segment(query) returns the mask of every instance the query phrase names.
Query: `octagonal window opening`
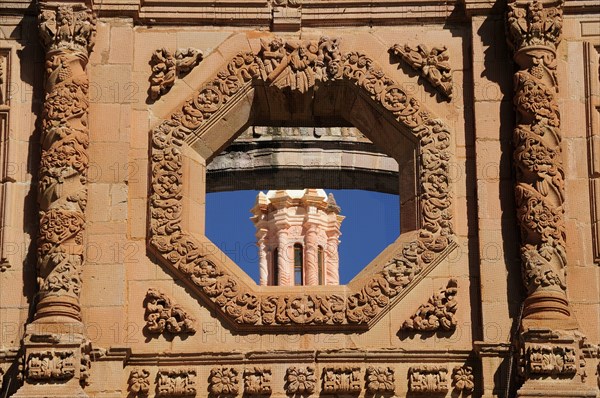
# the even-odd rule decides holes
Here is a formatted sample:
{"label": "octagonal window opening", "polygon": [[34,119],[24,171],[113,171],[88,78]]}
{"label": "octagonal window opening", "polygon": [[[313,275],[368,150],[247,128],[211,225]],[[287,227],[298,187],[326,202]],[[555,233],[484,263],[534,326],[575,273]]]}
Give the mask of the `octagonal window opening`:
{"label": "octagonal window opening", "polygon": [[400,231],[400,209],[398,163],[373,144],[355,128],[339,127],[316,128],[312,127],[255,127],[245,131],[207,165],[206,212],[205,234],[221,251],[237,264],[259,285],[283,286],[347,284],[388,246],[398,238]]}

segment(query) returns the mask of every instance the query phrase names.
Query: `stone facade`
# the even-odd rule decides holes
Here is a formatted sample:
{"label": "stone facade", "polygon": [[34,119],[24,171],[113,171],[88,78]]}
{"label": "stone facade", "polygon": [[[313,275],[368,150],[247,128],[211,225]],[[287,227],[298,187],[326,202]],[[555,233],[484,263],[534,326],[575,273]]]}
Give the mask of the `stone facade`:
{"label": "stone facade", "polygon": [[[240,1],[173,0],[47,1],[11,0],[0,2],[0,396],[31,397],[353,396],[600,397],[600,143],[599,8],[595,1],[530,0],[502,2],[256,0]],[[345,286],[259,286],[204,235],[205,193],[237,189],[301,189],[308,186],[366,189],[399,194],[401,235]]]}

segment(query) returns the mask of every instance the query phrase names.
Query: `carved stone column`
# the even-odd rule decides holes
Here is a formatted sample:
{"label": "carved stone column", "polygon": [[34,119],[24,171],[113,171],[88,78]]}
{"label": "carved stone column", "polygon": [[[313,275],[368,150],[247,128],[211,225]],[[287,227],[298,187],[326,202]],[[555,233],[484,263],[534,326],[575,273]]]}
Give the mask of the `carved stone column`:
{"label": "carved stone column", "polygon": [[289,286],[293,285],[293,256],[291,253],[290,255],[291,249],[288,239],[288,232],[283,227],[278,230],[277,238],[278,236],[278,262],[279,286]]}
{"label": "carved stone column", "polygon": [[269,272],[268,271],[269,269],[267,249],[265,242],[265,237],[267,233],[267,229],[261,229],[257,235],[258,240],[257,242],[258,248],[259,270],[259,282],[261,286],[266,286],[268,283]]}
{"label": "carved stone column", "polygon": [[520,345],[521,372],[526,381],[517,396],[574,397],[589,396],[582,384],[583,375],[580,366],[580,350],[581,338],[576,334],[577,324],[571,316],[566,290],[565,269],[567,265],[564,217],[564,173],[562,156],[557,74],[557,47],[561,40],[562,28],[562,0],[536,1],[514,1],[508,4],[507,22],[508,40],[514,51],[514,60],[518,67],[514,77],[515,96],[514,103],[517,113],[517,121],[513,137],[516,174],[516,196],[517,216],[521,231],[521,254],[523,278],[527,291],[523,312]]}
{"label": "carved stone column", "polygon": [[57,3],[41,3],[39,21],[40,36],[46,51],[46,78],[41,137],[42,152],[39,173],[39,191],[40,231],[37,244],[39,293],[34,322],[27,326],[25,341],[24,384],[16,396],[85,396],[80,385],[86,378],[84,362],[88,362],[82,350],[86,347],[81,321],[80,304],[81,276],[84,259],[84,245],[85,209],[87,201],[88,131],[89,81],[85,70],[94,41],[95,29],[95,16],[85,4],[64,1]]}
{"label": "carved stone column", "polygon": [[326,268],[325,283],[327,285],[339,285],[339,252],[338,254],[339,238],[340,234],[339,230],[335,230],[331,231],[328,231],[327,238],[327,247],[325,251],[326,256],[325,261]]}
{"label": "carved stone column", "polygon": [[317,240],[318,228],[316,224],[312,223],[305,224],[306,229],[305,236],[305,244],[304,244],[306,256],[305,263],[305,272],[306,280],[305,285],[319,285],[318,254],[318,244]]}

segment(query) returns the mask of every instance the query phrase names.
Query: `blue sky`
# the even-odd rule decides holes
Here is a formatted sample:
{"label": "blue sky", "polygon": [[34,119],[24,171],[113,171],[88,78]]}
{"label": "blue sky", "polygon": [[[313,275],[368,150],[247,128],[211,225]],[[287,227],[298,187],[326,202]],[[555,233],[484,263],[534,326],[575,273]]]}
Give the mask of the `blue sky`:
{"label": "blue sky", "polygon": [[[332,192],[341,210],[341,214],[346,217],[341,226],[340,261],[340,283],[346,284],[379,253],[399,236],[399,200],[397,195],[387,194],[358,190],[329,190],[325,189],[327,193]],[[232,191],[206,194],[206,235],[214,243],[254,279],[258,283],[258,259],[254,226],[250,219],[250,210],[254,204],[258,191]]]}

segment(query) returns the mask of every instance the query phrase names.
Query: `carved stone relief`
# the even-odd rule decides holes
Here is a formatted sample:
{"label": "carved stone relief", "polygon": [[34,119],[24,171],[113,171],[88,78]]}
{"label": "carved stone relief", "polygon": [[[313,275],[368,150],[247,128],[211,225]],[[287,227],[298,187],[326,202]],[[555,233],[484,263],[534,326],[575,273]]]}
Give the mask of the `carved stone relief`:
{"label": "carved stone relief", "polygon": [[[449,152],[450,134],[446,126],[423,108],[416,99],[409,96],[366,55],[355,52],[341,54],[337,41],[325,37],[317,41],[284,40],[280,38],[263,40],[258,53],[239,53],[210,81],[201,87],[195,95],[184,103],[181,109],[152,131],[152,190],[150,198],[150,245],[165,263],[175,268],[236,324],[269,326],[290,324],[313,325],[358,325],[370,322],[424,269],[434,263],[453,242],[449,165],[451,157]],[[345,298],[336,294],[261,295],[239,282],[226,268],[207,259],[199,243],[182,229],[182,144],[193,137],[226,103],[231,104],[233,96],[249,88],[252,80],[260,80],[279,88],[305,92],[319,82],[345,80],[368,94],[375,102],[379,103],[420,140],[419,149],[422,220],[421,224],[427,227],[419,231],[415,241],[405,243],[383,268]]]}
{"label": "carved stone relief", "polygon": [[360,392],[362,382],[361,377],[361,371],[360,367],[344,366],[340,366],[336,367],[325,367],[323,370],[323,392],[330,394],[355,394]]}
{"label": "carved stone relief", "polygon": [[254,396],[270,395],[272,392],[271,380],[272,382],[272,373],[270,368],[264,367],[253,367],[244,369],[244,394]]}
{"label": "carved stone relief", "polygon": [[25,370],[26,379],[32,381],[53,381],[68,380],[75,376],[76,366],[77,366],[75,352],[72,350],[61,351],[57,350],[47,350],[49,351],[34,352],[30,353],[27,358]]}
{"label": "carved stone relief", "polygon": [[523,371],[525,375],[541,375],[564,376],[570,377],[577,373],[578,363],[578,358],[574,347],[534,344],[528,346],[523,354],[522,359],[524,366]]}
{"label": "carved stone relief", "polygon": [[182,307],[175,303],[168,297],[157,289],[151,288],[147,292],[144,302],[145,306],[145,314],[146,328],[148,332],[160,334],[166,332],[174,334],[194,334],[196,331],[194,325],[195,321]]}
{"label": "carved stone relief", "polygon": [[383,394],[394,393],[395,389],[395,381],[394,370],[390,367],[379,367],[369,366],[366,371],[366,383],[365,388],[368,393],[373,394]]}
{"label": "carved stone relief", "polygon": [[429,298],[427,304],[422,304],[416,312],[407,320],[403,324],[402,329],[422,332],[441,331],[451,331],[456,328],[457,322],[455,315],[457,308],[457,302],[455,298],[458,291],[456,279],[450,279],[446,288],[442,289]]}
{"label": "carved stone relief", "polygon": [[418,72],[444,95],[448,98],[452,98],[452,92],[453,88],[452,81],[452,72],[449,61],[449,54],[446,46],[436,46],[429,49],[425,44],[420,44],[416,46],[395,44],[389,51],[391,53],[400,57],[409,65]]}
{"label": "carved stone relief", "polygon": [[471,366],[465,365],[463,366],[458,366],[453,369],[452,380],[453,389],[464,396],[470,395],[474,390],[474,379],[473,370]]}
{"label": "carved stone relief", "polygon": [[239,373],[236,369],[227,367],[218,367],[211,369],[209,380],[209,391],[212,397],[226,397],[235,396],[239,393],[240,385]]}
{"label": "carved stone relief", "polygon": [[156,397],[193,397],[197,395],[196,378],[196,371],[192,369],[160,369],[157,374],[156,389]]}
{"label": "carved stone relief", "polygon": [[149,96],[151,100],[156,100],[169,91],[174,84],[177,77],[188,73],[196,66],[200,63],[203,57],[203,53],[199,50],[191,48],[183,49],[178,49],[174,54],[165,48],[155,50],[150,60],[151,70]]}
{"label": "carved stone relief", "polygon": [[146,369],[133,369],[130,373],[128,380],[128,390],[131,395],[138,397],[143,397],[149,394],[150,388],[150,372]]}
{"label": "carved stone relief", "polygon": [[441,366],[427,365],[420,366],[409,367],[409,391],[415,393],[448,393],[448,373],[447,368]]}
{"label": "carved stone relief", "polygon": [[292,366],[292,367],[287,368],[285,389],[288,394],[311,394],[315,392],[317,380],[315,373],[315,369],[313,366],[301,367]]}

